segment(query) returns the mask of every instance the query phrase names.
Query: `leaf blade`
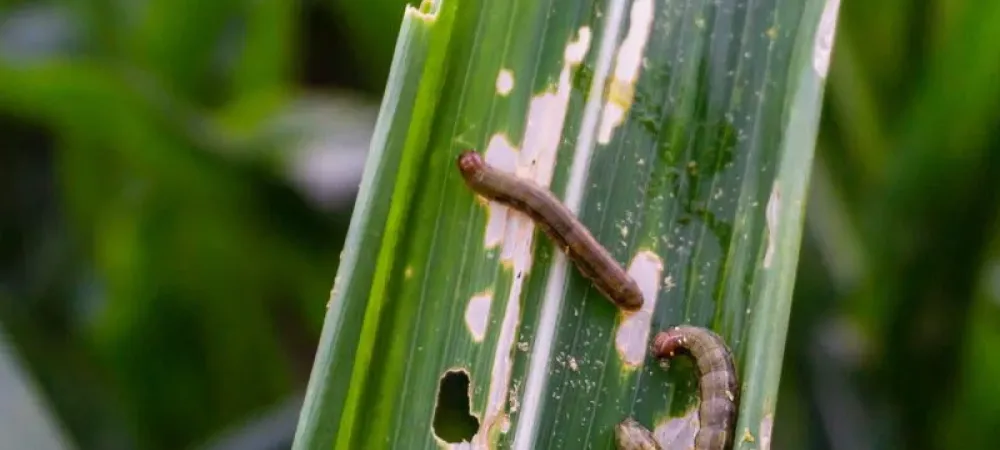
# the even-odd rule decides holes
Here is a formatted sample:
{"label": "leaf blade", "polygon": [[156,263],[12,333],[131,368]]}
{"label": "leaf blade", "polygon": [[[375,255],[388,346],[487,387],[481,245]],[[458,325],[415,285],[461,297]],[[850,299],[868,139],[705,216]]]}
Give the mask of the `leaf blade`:
{"label": "leaf blade", "polygon": [[[760,436],[763,418],[773,411],[789,304],[823,79],[812,68],[813,37],[822,2],[813,1],[634,3],[556,1],[547,5],[507,2],[442,2],[454,15],[454,26],[417,76],[394,78],[405,85],[423,87],[424,97],[411,96],[414,121],[400,143],[387,138],[375,144],[395,150],[371,157],[365,181],[389,185],[373,201],[390,202],[395,211],[373,218],[386,237],[378,242],[375,275],[344,283],[356,289],[333,298],[368,306],[361,325],[346,326],[343,318],[328,318],[309,393],[318,400],[304,409],[295,448],[435,448],[441,444],[432,431],[438,380],[451,369],[470,375],[472,410],[483,424],[473,440],[476,447],[490,443],[517,448],[587,448],[611,442],[613,425],[632,413],[643,423],[657,422],[662,441],[672,425],[693,437],[694,376],[688,363],[665,372],[640,351],[640,367],[630,357],[657,330],[680,322],[712,327],[728,340],[746,377],[738,436]],[[453,157],[465,147],[481,148],[490,162],[553,189],[656,300],[656,310],[624,319],[524,217],[475,199],[457,174]],[[350,393],[347,403],[328,403],[313,391],[332,388],[330,341],[359,327],[357,358],[345,338],[340,357],[353,356],[351,378],[339,381]],[[788,185],[772,224],[781,222],[772,245],[766,209],[776,181]],[[404,24],[396,57],[412,52]],[[317,424],[333,418],[340,428],[317,433]],[[779,271],[772,277],[764,266],[769,250]],[[754,445],[752,440],[737,440],[740,449]],[[383,115],[400,105],[384,103]],[[363,221],[350,228],[360,236]],[[613,125],[616,109],[624,121]],[[667,418],[682,412],[681,422]]]}

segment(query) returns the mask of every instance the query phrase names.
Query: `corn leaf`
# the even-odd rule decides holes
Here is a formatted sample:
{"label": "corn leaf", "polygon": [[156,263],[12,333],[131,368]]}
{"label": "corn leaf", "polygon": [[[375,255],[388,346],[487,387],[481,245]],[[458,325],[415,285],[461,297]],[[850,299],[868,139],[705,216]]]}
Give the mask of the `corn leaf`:
{"label": "corn leaf", "polygon": [[[295,441],[296,449],[461,448],[574,449],[611,447],[614,425],[630,415],[651,429],[664,448],[689,448],[697,428],[697,379],[692,362],[680,358],[667,369],[647,355],[649,341],[656,331],[682,323],[715,329],[733,350],[742,387],[735,448],[769,448],[818,117],[839,2],[812,0],[580,1],[443,0],[407,9],[346,246],[331,296],[322,336]],[[454,164],[460,150],[479,150],[492,165],[551,189],[639,283],[647,300],[640,312],[622,314],[590,284],[526,216],[472,194]]]}

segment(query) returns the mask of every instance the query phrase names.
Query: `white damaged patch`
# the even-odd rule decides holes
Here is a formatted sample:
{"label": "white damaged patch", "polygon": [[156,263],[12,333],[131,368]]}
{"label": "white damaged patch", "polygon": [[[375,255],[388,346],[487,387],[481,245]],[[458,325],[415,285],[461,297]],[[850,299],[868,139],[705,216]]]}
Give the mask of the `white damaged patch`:
{"label": "white damaged patch", "polygon": [[574,67],[581,63],[587,52],[590,42],[590,29],[583,26],[579,31],[577,40],[568,44],[564,53],[564,65],[559,77],[555,92],[544,92],[532,98],[529,108],[520,163],[533,167],[534,182],[543,187],[549,187],[552,179],[558,148],[562,140],[562,133],[573,87],[571,78]]}
{"label": "white damaged patch", "polygon": [[583,26],[578,32],[578,39],[568,44],[564,53],[564,68],[567,66],[574,66],[582,62],[589,50],[590,46],[591,32],[589,27]]}
{"label": "white damaged patch", "polygon": [[[520,317],[520,299],[525,277],[531,266],[531,252],[534,224],[529,217],[491,201],[491,212],[485,240],[488,246],[502,240],[501,260],[510,265],[514,275],[493,360],[486,406],[481,426],[472,440],[472,449],[489,449],[489,437],[493,429],[506,433],[511,425],[504,411],[512,375],[512,358]],[[590,45],[590,29],[583,26],[579,31],[577,40],[568,43],[564,55],[564,63],[555,92],[543,92],[532,99],[527,113],[524,140],[519,151],[501,135],[494,135],[485,153],[486,162],[500,169],[511,172],[519,177],[529,179],[545,189],[550,185],[572,90],[571,76],[574,68],[585,57]]]}
{"label": "white damaged patch", "polygon": [[820,22],[816,32],[813,49],[813,67],[818,76],[823,79],[827,77],[830,59],[834,43],[837,20],[839,15],[840,0],[827,0],[820,18]]}
{"label": "white damaged patch", "polygon": [[775,247],[778,236],[778,232],[781,203],[781,193],[779,184],[775,181],[766,209],[767,233],[768,241],[763,263],[764,268],[770,268],[775,251]]}
{"label": "white damaged patch", "polygon": [[[488,164],[502,171],[512,173],[516,173],[516,163],[518,150],[511,144],[503,134],[494,134],[491,139],[484,154],[484,158]],[[488,248],[494,247],[504,241],[504,234],[507,227],[510,210],[506,205],[493,201],[488,201],[489,211],[487,225],[484,237],[484,245]]]}
{"label": "white damaged patch", "polygon": [[663,450],[689,450],[693,448],[696,435],[700,428],[698,410],[697,406],[688,410],[683,416],[669,419],[657,425],[653,431],[654,437]]}
{"label": "white damaged patch", "polygon": [[519,301],[522,285],[522,278],[515,278],[507,301],[500,333],[494,355],[490,379],[486,410],[480,427],[471,442],[472,448],[485,450],[489,448],[489,431],[498,425],[503,429],[509,426],[507,418],[503,413],[503,407],[506,402],[506,397],[513,367],[512,356],[513,345],[517,335],[517,328],[520,316],[520,305]]}
{"label": "white damaged patch", "polygon": [[492,293],[484,293],[473,296],[468,302],[465,314],[465,319],[466,325],[473,338],[477,342],[481,342],[485,335],[487,329],[492,298]]}
{"label": "white damaged patch", "polygon": [[499,95],[504,96],[508,95],[513,90],[514,84],[514,76],[512,71],[507,69],[501,69],[498,74],[496,81],[496,90]]}
{"label": "white damaged patch", "polygon": [[654,16],[654,5],[653,0],[635,0],[632,5],[629,22],[630,26],[626,36],[619,47],[613,74],[609,81],[607,96],[607,102],[603,111],[598,132],[598,142],[605,145],[609,142],[614,131],[623,121],[627,112],[631,106],[634,96],[635,83],[637,82],[642,64],[644,49],[649,39]]}
{"label": "white damaged patch", "polygon": [[760,450],[769,450],[771,442],[773,425],[773,413],[767,413],[762,419],[760,426]]}
{"label": "white damaged patch", "polygon": [[641,251],[633,259],[628,268],[628,273],[637,283],[642,293],[644,301],[642,306],[638,311],[627,313],[618,327],[615,340],[616,348],[626,367],[635,368],[643,362],[647,349],[652,315],[654,311],[659,290],[663,263],[657,254],[650,251]]}

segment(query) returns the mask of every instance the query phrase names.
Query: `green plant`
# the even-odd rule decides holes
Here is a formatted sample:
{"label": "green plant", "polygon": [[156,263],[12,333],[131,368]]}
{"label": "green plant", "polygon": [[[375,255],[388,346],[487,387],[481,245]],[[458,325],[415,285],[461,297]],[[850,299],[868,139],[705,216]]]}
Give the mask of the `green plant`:
{"label": "green plant", "polygon": [[[709,326],[727,338],[737,357],[743,388],[736,448],[755,448],[770,438],[819,110],[838,2],[794,1],[753,4],[743,1],[673,3],[557,0],[550,3],[444,0],[407,9],[363,182],[334,289],[295,442],[296,449],[436,448],[439,440],[529,448],[602,448],[610,443],[613,426],[627,415],[692,435],[694,381],[690,363],[664,371],[645,352],[649,332],[680,322]],[[459,177],[454,158],[464,148],[477,148],[497,163],[553,189],[657,302],[626,318],[596,292],[526,220],[478,202]],[[472,410],[440,421],[467,392]]]}

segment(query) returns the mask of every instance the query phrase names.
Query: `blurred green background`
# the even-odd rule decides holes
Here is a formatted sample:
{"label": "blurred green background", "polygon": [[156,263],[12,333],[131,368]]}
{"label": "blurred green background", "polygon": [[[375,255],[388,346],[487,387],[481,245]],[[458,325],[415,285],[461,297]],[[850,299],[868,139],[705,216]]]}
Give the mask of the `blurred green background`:
{"label": "blurred green background", "polygon": [[[289,448],[401,19],[405,1],[153,0],[125,1],[6,1],[0,6],[0,449],[276,449]],[[773,449],[918,449],[991,448],[1000,420],[1000,234],[1000,1],[962,0],[842,2],[819,142],[775,428]]]}

